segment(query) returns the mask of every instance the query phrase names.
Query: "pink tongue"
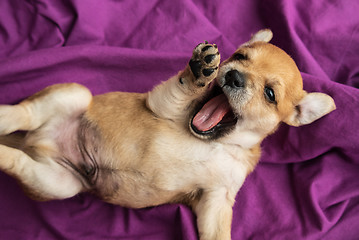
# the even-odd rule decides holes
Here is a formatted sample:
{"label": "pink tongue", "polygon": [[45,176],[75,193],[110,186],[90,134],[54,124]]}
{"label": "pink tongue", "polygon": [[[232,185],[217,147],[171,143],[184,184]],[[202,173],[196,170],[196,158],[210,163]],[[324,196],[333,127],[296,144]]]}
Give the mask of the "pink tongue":
{"label": "pink tongue", "polygon": [[226,96],[223,94],[221,94],[208,101],[197,114],[194,118],[192,122],[193,124],[198,130],[203,131],[207,131],[211,129],[216,126],[231,109],[227,100]]}

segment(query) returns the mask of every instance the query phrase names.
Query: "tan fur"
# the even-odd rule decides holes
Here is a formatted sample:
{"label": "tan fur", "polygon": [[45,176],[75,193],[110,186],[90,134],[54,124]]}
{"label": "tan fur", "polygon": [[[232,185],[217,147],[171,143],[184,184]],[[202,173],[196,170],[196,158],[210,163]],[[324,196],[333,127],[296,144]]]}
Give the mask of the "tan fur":
{"label": "tan fur", "polygon": [[[23,187],[30,196],[40,200],[61,199],[70,197],[84,191],[92,192],[107,202],[135,208],[139,208],[174,202],[180,202],[190,205],[197,216],[200,239],[230,239],[232,208],[237,193],[247,176],[254,168],[260,157],[260,143],[268,134],[273,133],[281,121],[297,126],[309,123],[335,109],[334,101],[328,95],[316,93],[310,94],[303,91],[300,73],[292,59],[280,49],[268,43],[273,34],[268,30],[262,30],[236,51],[246,55],[247,59],[239,61],[232,57],[222,63],[218,70],[220,58],[216,45],[200,44],[195,48],[189,65],[175,76],[145,94],[114,92],[93,97],[85,87],[77,84],[60,84],[49,87],[15,106],[0,105],[0,151],[0,169],[19,180]],[[210,84],[217,75],[217,83],[226,95],[237,120],[235,125],[216,137],[195,132],[190,123],[198,105],[206,98]],[[231,69],[245,74],[246,85],[238,89],[229,86],[226,75]],[[277,104],[271,103],[265,96],[263,91],[268,86],[274,89]],[[26,135],[15,136],[12,132],[19,130],[27,131]]]}

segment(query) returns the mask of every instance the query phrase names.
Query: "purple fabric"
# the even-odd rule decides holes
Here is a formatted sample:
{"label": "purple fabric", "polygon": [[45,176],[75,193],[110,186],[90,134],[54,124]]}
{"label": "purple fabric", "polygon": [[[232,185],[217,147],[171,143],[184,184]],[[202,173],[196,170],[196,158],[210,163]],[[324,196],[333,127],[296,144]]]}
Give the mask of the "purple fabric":
{"label": "purple fabric", "polygon": [[[320,91],[330,94],[335,100],[338,109],[324,118],[308,126],[297,128],[282,125],[278,131],[263,142],[263,155],[257,168],[248,178],[237,196],[234,208],[232,234],[234,239],[359,239],[359,16],[359,1],[331,0],[311,0],[240,1],[224,0],[211,1],[199,0],[144,0],[140,1],[88,0],[1,0],[0,5],[0,104],[15,103],[51,84],[65,82],[77,82],[85,85],[95,94],[118,90],[136,92],[145,92],[183,68],[189,59],[193,48],[198,43],[206,40],[218,44],[223,59],[231,55],[238,45],[248,40],[251,34],[262,28],[270,28],[274,33],[273,43],[287,51],[296,61],[303,76],[305,89],[309,91]],[[67,200],[41,203],[29,200],[11,177],[0,172],[0,239],[154,239],[158,240],[187,239],[192,240],[197,239],[196,218],[187,207],[180,205],[167,205],[137,210],[123,208],[105,203],[88,194],[82,194]]]}

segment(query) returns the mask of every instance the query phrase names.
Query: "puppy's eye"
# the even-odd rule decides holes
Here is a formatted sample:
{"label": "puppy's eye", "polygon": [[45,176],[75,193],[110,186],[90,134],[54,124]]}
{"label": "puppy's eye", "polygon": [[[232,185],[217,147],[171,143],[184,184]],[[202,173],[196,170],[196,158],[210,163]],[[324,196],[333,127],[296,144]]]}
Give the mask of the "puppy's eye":
{"label": "puppy's eye", "polygon": [[236,53],[233,55],[233,59],[241,61],[242,60],[246,60],[249,58],[247,56],[241,53]]}
{"label": "puppy's eye", "polygon": [[269,87],[265,87],[264,92],[265,96],[268,101],[272,103],[276,103],[275,94],[273,89]]}

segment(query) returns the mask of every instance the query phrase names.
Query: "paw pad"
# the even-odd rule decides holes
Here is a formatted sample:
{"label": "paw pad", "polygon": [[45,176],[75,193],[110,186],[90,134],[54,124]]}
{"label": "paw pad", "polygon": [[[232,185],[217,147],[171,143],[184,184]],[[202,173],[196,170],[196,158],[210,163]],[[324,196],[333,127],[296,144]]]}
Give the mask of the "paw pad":
{"label": "paw pad", "polygon": [[215,78],[214,73],[217,72],[220,61],[220,55],[218,51],[218,47],[214,44],[208,44],[208,42],[204,42],[206,43],[201,43],[197,45],[193,52],[192,58],[189,63],[189,65],[194,76],[199,82],[199,86],[207,85],[202,82],[209,82]]}

